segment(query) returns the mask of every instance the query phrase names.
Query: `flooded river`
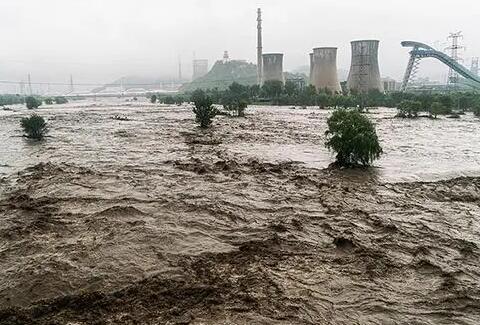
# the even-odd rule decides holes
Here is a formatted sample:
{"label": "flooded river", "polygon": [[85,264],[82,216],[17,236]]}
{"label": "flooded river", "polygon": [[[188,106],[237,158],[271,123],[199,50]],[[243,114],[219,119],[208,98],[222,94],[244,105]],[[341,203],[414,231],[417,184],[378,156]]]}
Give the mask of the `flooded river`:
{"label": "flooded river", "polygon": [[[331,111],[269,107],[249,107],[246,118],[217,117],[211,130],[203,131],[196,127],[190,108],[115,101],[79,102],[37,110],[49,121],[50,134],[41,144],[27,141],[20,135],[19,119],[31,112],[18,108],[0,114],[0,324],[377,324],[480,324],[480,120],[468,114],[458,119],[394,119],[395,110],[379,109],[367,114],[375,123],[385,153],[372,170],[325,170],[334,157],[324,148],[326,121]],[[118,121],[114,116],[128,117]]]}
{"label": "flooded river", "polygon": [[[48,140],[42,145],[25,143],[18,126],[19,119],[31,112],[20,108],[14,111],[0,111],[0,137],[3,143],[0,149],[0,175],[5,175],[40,162],[68,163],[106,168],[116,164],[131,164],[148,165],[185,156],[188,151],[184,134],[193,131],[192,114],[190,108],[160,107],[144,103],[126,103],[122,100],[110,100],[101,102],[76,102],[65,107],[41,109],[41,114],[49,120],[51,130]],[[469,113],[460,119],[443,118],[436,120],[427,119],[407,120],[393,118],[397,111],[390,109],[377,109],[368,115],[376,124],[385,154],[376,164],[378,176],[386,182],[439,180],[463,176],[480,176],[480,120]],[[218,118],[212,134],[220,143],[216,146],[230,155],[254,158],[266,162],[298,162],[312,168],[326,168],[333,160],[333,155],[324,148],[326,121],[331,112],[315,109],[297,110],[275,107],[257,107],[249,109],[249,118],[232,122],[224,117]],[[131,121],[118,121],[111,118],[117,115],[128,116]]]}

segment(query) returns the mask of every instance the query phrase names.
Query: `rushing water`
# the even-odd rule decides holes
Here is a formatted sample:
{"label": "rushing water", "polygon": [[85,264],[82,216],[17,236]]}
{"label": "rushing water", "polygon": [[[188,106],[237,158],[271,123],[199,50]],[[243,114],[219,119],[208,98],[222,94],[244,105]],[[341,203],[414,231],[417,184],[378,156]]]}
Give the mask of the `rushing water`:
{"label": "rushing water", "polygon": [[[37,163],[49,161],[81,165],[92,165],[108,167],[117,164],[154,164],[160,161],[170,160],[182,155],[182,150],[187,150],[183,133],[191,131],[193,115],[188,107],[161,107],[145,103],[127,103],[122,99],[110,99],[97,102],[76,102],[63,106],[54,106],[38,109],[39,113],[47,119],[51,130],[45,143],[26,142],[19,129],[19,119],[31,112],[16,106],[13,111],[0,111],[0,175],[6,175]],[[395,110],[383,108],[371,111],[368,115],[375,123],[384,151],[382,158],[375,163],[379,177],[387,182],[406,181],[426,181],[480,175],[480,120],[469,113],[458,119],[440,118],[436,120],[421,118],[415,120],[394,118]],[[271,107],[249,107],[247,119],[231,120],[224,117],[218,118],[213,133],[214,137],[220,138],[219,148],[232,154],[255,158],[268,162],[281,161],[297,161],[314,168],[326,168],[333,160],[333,155],[324,148],[326,120],[331,112],[314,108],[298,109]],[[112,118],[116,115],[128,116],[129,121],[119,121]]]}
{"label": "rushing water", "polygon": [[[210,130],[199,130],[189,107],[171,107],[119,100],[80,102],[40,109],[36,112],[47,118],[51,131],[45,141],[38,143],[23,139],[18,121],[31,112],[17,106],[13,111],[0,111],[0,155],[0,296],[0,324],[135,324],[311,324],[480,324],[480,274],[480,178],[459,178],[435,182],[397,182],[444,179],[470,174],[479,175],[479,121],[469,114],[457,120],[395,119],[393,110],[379,109],[368,115],[376,124],[385,154],[370,171],[324,169],[334,158],[324,147],[326,120],[331,111],[269,107],[248,108],[247,118],[218,117]],[[114,119],[118,114],[129,120]]]}

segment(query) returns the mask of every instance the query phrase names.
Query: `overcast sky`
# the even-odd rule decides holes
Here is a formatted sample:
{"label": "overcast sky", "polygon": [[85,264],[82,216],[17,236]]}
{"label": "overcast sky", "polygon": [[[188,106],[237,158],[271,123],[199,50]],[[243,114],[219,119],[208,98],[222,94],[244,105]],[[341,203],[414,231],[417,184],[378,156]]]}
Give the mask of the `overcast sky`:
{"label": "overcast sky", "polygon": [[[348,70],[350,63],[350,41],[356,39],[380,39],[380,66],[382,75],[401,79],[408,57],[408,50],[400,46],[401,40],[416,40],[425,42],[439,48],[445,48],[449,32],[463,31],[467,48],[463,54],[469,67],[471,56],[480,56],[480,1],[468,0],[449,1],[445,0],[269,0],[174,0],[0,0],[0,80],[20,80],[30,71],[34,81],[67,81],[71,72],[76,82],[106,82],[124,75],[176,76],[178,57],[182,58],[185,74],[191,74],[191,62],[194,51],[197,58],[206,58],[212,63],[221,57],[224,50],[228,50],[232,58],[256,61],[256,7],[263,9],[264,43],[265,52],[285,52],[285,71],[308,64],[308,53],[313,47],[334,46],[339,48],[338,67]],[[447,73],[441,64],[425,62],[422,66],[422,74],[438,79]]]}

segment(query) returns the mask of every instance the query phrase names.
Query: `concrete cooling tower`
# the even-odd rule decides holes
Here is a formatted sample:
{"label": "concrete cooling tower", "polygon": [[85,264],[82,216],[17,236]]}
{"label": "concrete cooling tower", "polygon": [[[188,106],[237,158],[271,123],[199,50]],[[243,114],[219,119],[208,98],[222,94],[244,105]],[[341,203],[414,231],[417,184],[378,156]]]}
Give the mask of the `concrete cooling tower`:
{"label": "concrete cooling tower", "polygon": [[270,54],[263,54],[263,63],[262,84],[267,81],[274,80],[278,80],[284,82],[283,69],[283,54],[275,53]]}
{"label": "concrete cooling tower", "polygon": [[323,47],[319,48],[315,48],[313,51],[313,77],[311,77],[312,83],[316,88],[317,90],[328,89],[333,92],[341,92],[341,87],[338,79],[337,70],[337,48],[331,47]]}
{"label": "concrete cooling tower", "polygon": [[313,55],[315,54],[311,53],[309,54],[310,60],[310,72],[309,77],[310,85],[313,85],[314,84],[313,79],[313,72],[314,66]]}
{"label": "concrete cooling tower", "polygon": [[350,90],[354,90],[360,92],[367,92],[370,90],[378,90],[383,92],[383,85],[381,81],[378,59],[379,40],[360,40],[351,42],[352,52],[352,59],[351,66],[347,83],[347,88]]}

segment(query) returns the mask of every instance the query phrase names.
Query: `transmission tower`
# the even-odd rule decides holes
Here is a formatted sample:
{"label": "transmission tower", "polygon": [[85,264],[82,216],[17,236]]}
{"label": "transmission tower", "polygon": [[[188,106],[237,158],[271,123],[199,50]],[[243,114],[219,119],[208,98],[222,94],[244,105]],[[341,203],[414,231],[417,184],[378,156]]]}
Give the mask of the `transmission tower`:
{"label": "transmission tower", "polygon": [[[457,62],[463,61],[463,60],[459,55],[459,50],[461,50],[465,48],[464,46],[459,45],[459,40],[464,38],[463,37],[462,32],[460,31],[455,33],[451,33],[448,37],[449,41],[451,38],[451,45],[445,49],[450,51],[450,55],[453,60]],[[459,74],[451,68],[450,67],[449,71],[447,83],[449,86],[449,88],[456,88],[457,85],[459,80]]]}
{"label": "transmission tower", "polygon": [[473,57],[472,60],[471,65],[471,69],[470,69],[473,74],[477,76],[479,75],[479,57]]}

